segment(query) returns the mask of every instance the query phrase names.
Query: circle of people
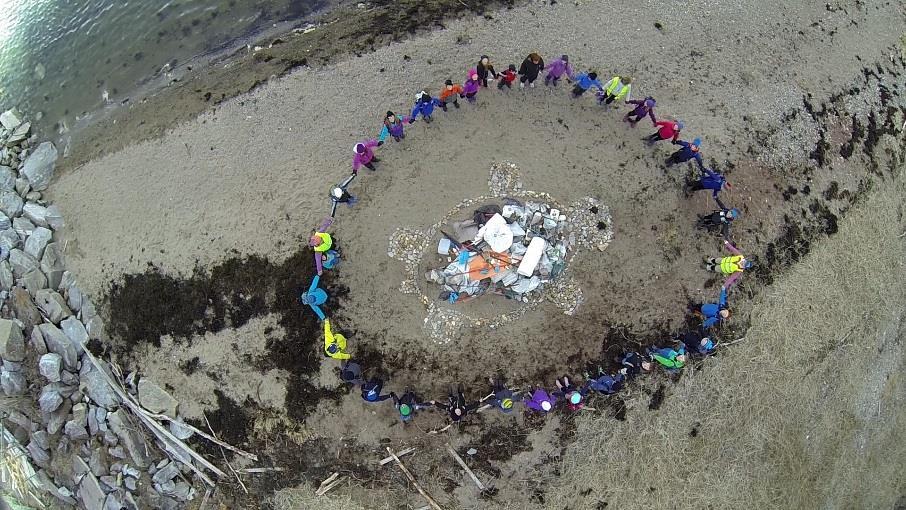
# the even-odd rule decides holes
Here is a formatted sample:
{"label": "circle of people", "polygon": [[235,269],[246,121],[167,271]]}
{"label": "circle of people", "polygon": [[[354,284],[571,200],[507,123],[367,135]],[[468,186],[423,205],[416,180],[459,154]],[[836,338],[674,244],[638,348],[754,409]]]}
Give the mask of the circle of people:
{"label": "circle of people", "polygon": [[[316,273],[308,289],[300,295],[299,302],[310,307],[324,325],[324,354],[342,362],[340,377],[344,383],[360,387],[363,401],[373,403],[392,400],[401,421],[410,422],[419,411],[435,408],[446,412],[453,423],[460,422],[473,412],[494,408],[504,413],[512,413],[520,404],[530,412],[545,414],[562,405],[573,412],[582,409],[591,392],[608,395],[619,392],[630,379],[659,367],[676,374],[694,357],[706,357],[718,347],[712,332],[730,317],[728,290],[752,264],[730,241],[730,225],[740,217],[738,209],[725,207],[718,194],[730,185],[722,174],[704,166],[700,150],[701,140],[697,137],[690,142],[680,138],[684,126],[682,121],[658,119],[655,112],[657,104],[653,97],[632,98],[632,77],[617,74],[604,84],[593,70],[575,73],[566,54],[547,64],[538,53],[530,53],[518,68],[512,63],[502,72],[496,71],[488,56],[481,56],[475,67],[469,69],[462,85],[449,78],[435,97],[424,90],[417,93],[409,116],[387,111],[376,138],[360,141],[353,146],[351,175],[329,190],[331,214],[311,235],[309,245],[313,250]],[[433,122],[436,107],[445,112],[451,107],[460,109],[460,99],[474,105],[477,95],[496,81],[496,89],[505,92],[515,87],[533,89],[543,72],[543,84],[554,89],[563,81],[573,84],[571,94],[577,100],[593,89],[598,103],[605,108],[624,103],[630,109],[622,119],[633,128],[647,117],[656,131],[644,139],[651,145],[667,140],[678,148],[666,161],[667,167],[694,161],[698,171],[697,179],[686,181],[685,192],[710,191],[718,207],[712,213],[698,216],[697,228],[720,234],[729,255],[705,258],[704,269],[726,276],[716,301],[689,306],[690,326],[663,347],[648,348],[645,352],[624,352],[615,358],[619,370],[609,374],[601,365],[584,371],[582,383],[567,375],[554,380],[556,388],[530,387],[524,390],[509,388],[502,379],[490,378],[487,395],[477,400],[467,400],[462,385],[452,386],[445,399],[424,401],[409,387],[399,394],[393,391],[384,394],[384,381],[379,377],[363,378],[363,367],[349,355],[347,338],[331,330],[331,323],[322,308],[329,296],[319,285],[323,270],[335,268],[341,257],[328,230],[340,203],[352,207],[357,201],[348,188],[363,167],[375,172],[380,161],[375,151],[391,138],[398,143],[406,138],[405,128],[420,119],[427,123]]]}

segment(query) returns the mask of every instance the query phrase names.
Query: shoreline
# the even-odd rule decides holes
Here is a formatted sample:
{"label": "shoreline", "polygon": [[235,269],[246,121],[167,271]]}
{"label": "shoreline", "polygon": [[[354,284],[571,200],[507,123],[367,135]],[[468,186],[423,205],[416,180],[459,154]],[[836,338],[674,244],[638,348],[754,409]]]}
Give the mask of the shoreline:
{"label": "shoreline", "polygon": [[[139,99],[110,109],[100,109],[87,115],[94,118],[90,124],[71,129],[69,145],[58,144],[63,155],[58,165],[59,175],[133,144],[158,138],[177,125],[190,121],[207,111],[214,110],[225,101],[250,92],[276,78],[284,76],[302,67],[319,68],[353,55],[360,57],[381,47],[429,31],[446,28],[445,22],[473,15],[491,16],[486,11],[503,7],[510,9],[520,0],[482,0],[468,5],[456,0],[407,0],[399,2],[382,0],[365,4],[341,3],[313,16],[312,21],[283,22],[286,26],[297,25],[289,30],[268,30],[248,37],[246,48],[219,51],[199,68],[188,61],[175,78]],[[146,81],[160,80],[160,75]],[[65,138],[59,135],[54,138],[60,141]]]}

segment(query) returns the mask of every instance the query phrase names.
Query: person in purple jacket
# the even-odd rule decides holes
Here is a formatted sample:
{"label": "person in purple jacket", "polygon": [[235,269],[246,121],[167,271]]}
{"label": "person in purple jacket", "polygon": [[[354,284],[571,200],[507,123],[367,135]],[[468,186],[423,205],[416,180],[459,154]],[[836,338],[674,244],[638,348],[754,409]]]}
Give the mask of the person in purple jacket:
{"label": "person in purple jacket", "polygon": [[530,409],[542,413],[550,412],[553,408],[557,398],[551,395],[547,391],[542,388],[536,388],[531,393],[530,398],[524,401],[524,405]]}
{"label": "person in purple jacket", "polygon": [[559,59],[553,61],[544,68],[547,72],[545,79],[545,85],[557,86],[560,79],[565,75],[569,81],[574,78],[574,72],[569,63],[568,55],[563,54]]}
{"label": "person in purple jacket", "polygon": [[471,69],[468,74],[467,78],[463,84],[463,95],[469,102],[474,104],[476,100],[476,96],[480,88],[481,84],[478,73],[475,69]]}
{"label": "person in purple jacket", "polygon": [[372,139],[355,144],[353,150],[354,154],[352,164],[352,173],[356,176],[359,169],[363,166],[373,171],[377,170],[373,164],[380,161],[375,155],[373,149],[378,146],[378,140]]}
{"label": "person in purple jacket", "polygon": [[632,100],[626,101],[626,104],[632,104],[637,106],[625,115],[623,120],[630,123],[634,128],[638,122],[647,116],[651,119],[653,125],[656,126],[657,121],[654,112],[654,108],[656,105],[656,101],[650,96],[640,100]]}

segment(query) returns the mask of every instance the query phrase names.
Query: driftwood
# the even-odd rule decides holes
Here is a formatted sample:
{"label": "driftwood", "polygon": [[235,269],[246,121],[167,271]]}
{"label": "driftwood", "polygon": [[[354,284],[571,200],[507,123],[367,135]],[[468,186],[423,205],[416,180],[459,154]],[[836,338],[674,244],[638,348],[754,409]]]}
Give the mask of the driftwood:
{"label": "driftwood", "polygon": [[[395,453],[397,457],[402,457],[409,454],[414,452],[416,448],[410,447]],[[394,456],[389,456],[385,458],[378,461],[379,465],[382,466],[394,461]]]}
{"label": "driftwood", "polygon": [[415,487],[422,496],[434,510],[444,510],[432,499],[417,482],[412,474],[399,458],[392,450],[391,448],[387,447],[388,452],[409,480]]}
{"label": "driftwood", "polygon": [[482,492],[486,490],[487,488],[474,473],[466,464],[462,458],[458,455],[451,445],[447,444],[447,450],[470,477],[479,489]]}
{"label": "driftwood", "polygon": [[222,447],[242,456],[254,461],[258,461],[257,455],[246,452],[220,440],[214,436],[203,431],[187,423],[175,419],[163,414],[157,414],[148,412],[148,416],[160,420],[164,420],[170,422],[174,422],[178,424],[178,426],[186,428],[192,431],[196,434]]}
{"label": "driftwood", "polygon": [[[165,444],[194,458],[203,466],[220,477],[226,477],[226,474],[164,428],[157,421],[150,417],[148,412],[137,403],[133,399],[123,387],[116,383],[104,368],[102,363],[86,348],[84,352],[86,356],[105,381],[117,394],[125,405]],[[199,468],[190,462],[185,464],[197,474],[208,485],[213,487],[215,483]]]}
{"label": "driftwood", "polygon": [[316,492],[316,496],[321,496],[325,494],[331,490],[338,485],[345,481],[345,477],[341,477],[338,472],[335,472],[329,477],[320,483],[319,489]]}

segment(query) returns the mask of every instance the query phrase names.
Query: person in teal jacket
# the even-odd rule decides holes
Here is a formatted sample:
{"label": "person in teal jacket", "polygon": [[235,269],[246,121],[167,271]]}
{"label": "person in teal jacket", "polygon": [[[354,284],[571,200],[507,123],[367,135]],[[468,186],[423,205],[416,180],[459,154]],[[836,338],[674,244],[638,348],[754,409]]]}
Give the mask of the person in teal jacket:
{"label": "person in teal jacket", "polygon": [[309,306],[314,311],[321,321],[325,321],[326,316],[319,306],[326,303],[328,296],[326,292],[318,286],[320,277],[319,275],[315,275],[308,290],[300,295],[299,299],[301,303]]}

